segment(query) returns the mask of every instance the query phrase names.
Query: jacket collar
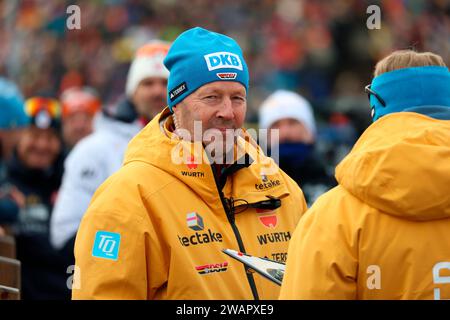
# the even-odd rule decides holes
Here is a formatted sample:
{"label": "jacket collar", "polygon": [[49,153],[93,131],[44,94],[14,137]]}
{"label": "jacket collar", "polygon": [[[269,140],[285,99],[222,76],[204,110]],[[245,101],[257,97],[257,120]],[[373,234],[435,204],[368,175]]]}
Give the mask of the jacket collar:
{"label": "jacket collar", "polygon": [[415,107],[407,108],[403,111],[408,112],[413,112],[428,116],[435,119],[442,120],[450,120],[450,107],[446,106],[422,106],[418,107]]}

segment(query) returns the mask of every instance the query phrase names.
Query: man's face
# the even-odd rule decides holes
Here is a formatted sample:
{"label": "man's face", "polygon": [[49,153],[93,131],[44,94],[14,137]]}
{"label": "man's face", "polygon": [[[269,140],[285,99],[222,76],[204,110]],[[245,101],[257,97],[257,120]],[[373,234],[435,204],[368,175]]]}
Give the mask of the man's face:
{"label": "man's face", "polygon": [[300,122],[296,119],[286,118],[275,122],[269,129],[279,129],[279,142],[282,143],[289,142],[293,143],[298,142],[306,143],[308,144],[314,142],[314,137],[310,131]]}
{"label": "man's face", "polygon": [[90,113],[84,112],[76,112],[63,118],[62,129],[63,139],[67,146],[71,148],[80,140],[91,133],[93,129],[93,117]]}
{"label": "man's face", "polygon": [[138,114],[145,117],[150,120],[160,112],[167,105],[166,97],[167,79],[161,78],[146,78],[140,82],[132,98],[133,102],[137,109]]}
{"label": "man's face", "polygon": [[0,153],[3,158],[8,159],[10,158],[12,154],[15,147],[23,134],[25,130],[24,128],[15,128],[17,129],[1,130],[0,131],[0,145],[1,151]]}
{"label": "man's face", "polygon": [[180,128],[186,129],[190,133],[192,142],[194,137],[194,121],[201,121],[203,144],[208,145],[214,141],[203,136],[204,132],[210,129],[215,129],[219,132],[225,147],[225,129],[238,129],[242,127],[245,117],[247,104],[246,99],[246,91],[244,86],[237,82],[230,82],[218,81],[204,85],[187,97],[179,104],[174,107],[174,112]]}
{"label": "man's face", "polygon": [[20,140],[18,146],[18,155],[20,159],[25,165],[27,167],[31,169],[48,169],[54,162],[61,150],[61,143],[55,130],[50,128],[48,129],[42,129],[32,126],[25,131]]}

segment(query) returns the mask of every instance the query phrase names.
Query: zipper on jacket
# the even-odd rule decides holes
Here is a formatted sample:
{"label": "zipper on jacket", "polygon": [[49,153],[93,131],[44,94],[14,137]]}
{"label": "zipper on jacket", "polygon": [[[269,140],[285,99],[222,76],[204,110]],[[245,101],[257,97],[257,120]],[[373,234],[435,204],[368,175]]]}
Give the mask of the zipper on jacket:
{"label": "zipper on jacket", "polygon": [[[210,165],[213,171],[213,174],[219,194],[223,208],[224,208],[227,218],[232,228],[238,243],[239,249],[242,253],[246,253],[242,238],[238,229],[235,223],[234,207],[227,202],[228,199],[224,197],[222,189],[222,184],[217,181],[217,173],[214,165]],[[259,297],[253,275],[249,272],[249,268],[246,266],[244,266],[245,271],[252,293],[255,300],[259,300]],[[225,177],[226,180],[226,174]]]}

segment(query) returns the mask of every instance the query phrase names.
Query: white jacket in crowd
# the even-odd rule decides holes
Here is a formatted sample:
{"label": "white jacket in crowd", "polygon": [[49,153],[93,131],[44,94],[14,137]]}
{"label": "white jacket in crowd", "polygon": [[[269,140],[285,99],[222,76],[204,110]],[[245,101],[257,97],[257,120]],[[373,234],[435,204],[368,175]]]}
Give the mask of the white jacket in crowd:
{"label": "white jacket in crowd", "polygon": [[61,248],[76,234],[81,220],[90,202],[91,198],[98,187],[111,175],[121,167],[125,150],[131,138],[139,132],[142,127],[139,121],[128,123],[110,118],[100,113],[95,120],[95,131],[90,135],[80,141],[69,154],[65,162],[65,170],[62,183],[53,211],[51,219],[51,243],[57,249]]}

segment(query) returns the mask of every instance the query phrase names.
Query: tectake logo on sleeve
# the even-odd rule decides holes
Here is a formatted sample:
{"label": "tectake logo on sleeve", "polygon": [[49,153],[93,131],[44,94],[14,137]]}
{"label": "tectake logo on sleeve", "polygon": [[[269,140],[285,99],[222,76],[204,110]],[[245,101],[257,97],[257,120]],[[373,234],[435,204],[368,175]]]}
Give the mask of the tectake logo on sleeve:
{"label": "tectake logo on sleeve", "polygon": [[232,68],[237,69],[243,71],[243,66],[240,58],[238,55],[228,52],[216,52],[214,53],[208,54],[204,56],[209,71],[224,68]]}
{"label": "tectake logo on sleeve", "polygon": [[104,231],[97,231],[93,247],[92,253],[93,257],[95,257],[112,260],[117,261],[118,257],[120,243],[121,237],[119,233],[115,233]]}

